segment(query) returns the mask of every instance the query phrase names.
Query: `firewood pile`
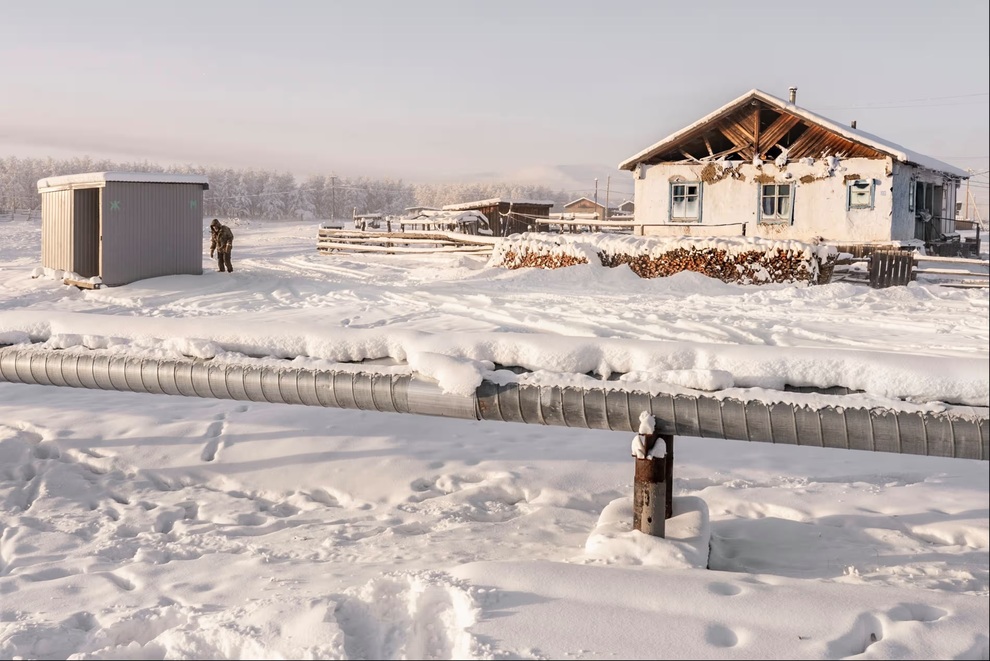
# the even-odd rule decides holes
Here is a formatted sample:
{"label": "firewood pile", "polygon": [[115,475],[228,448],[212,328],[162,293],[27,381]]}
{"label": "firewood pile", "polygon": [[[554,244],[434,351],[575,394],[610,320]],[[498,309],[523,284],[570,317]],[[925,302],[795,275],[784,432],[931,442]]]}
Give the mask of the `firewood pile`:
{"label": "firewood pile", "polygon": [[692,271],[727,282],[746,284],[763,283],[806,282],[817,285],[820,268],[814,268],[804,256],[790,251],[786,252],[778,251],[769,252],[749,251],[732,254],[720,249],[690,250],[678,248],[657,256],[600,253],[603,266],[612,267],[627,263],[631,270],[642,278],[652,278],[669,276],[682,271]]}
{"label": "firewood pile", "polygon": [[512,269],[529,268],[553,269],[598,261],[607,268],[625,265],[642,278],[666,277],[682,271],[692,271],[727,282],[745,284],[804,282],[811,284],[828,284],[838,253],[825,247],[791,241],[785,243],[752,239],[734,245],[723,240],[680,245],[675,241],[667,245],[649,239],[594,242],[592,234],[584,242],[577,238],[565,241],[557,236],[542,241],[530,235],[522,240],[506,240],[505,244],[496,248],[490,265]]}
{"label": "firewood pile", "polygon": [[586,257],[544,251],[520,250],[510,249],[505,252],[500,265],[508,269],[529,268],[556,269],[575,265],[589,263]]}

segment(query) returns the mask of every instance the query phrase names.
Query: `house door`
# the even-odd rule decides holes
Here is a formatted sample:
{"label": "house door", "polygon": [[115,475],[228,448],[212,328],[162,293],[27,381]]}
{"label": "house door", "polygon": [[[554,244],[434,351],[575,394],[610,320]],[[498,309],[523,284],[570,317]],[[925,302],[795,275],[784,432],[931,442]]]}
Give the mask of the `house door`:
{"label": "house door", "polygon": [[932,212],[934,224],[939,233],[946,233],[945,222],[944,223],[946,214],[944,206],[944,190],[942,186],[933,186],[933,193]]}
{"label": "house door", "polygon": [[95,188],[73,190],[73,265],[72,270],[79,275],[87,278],[99,275],[100,221],[100,188]]}

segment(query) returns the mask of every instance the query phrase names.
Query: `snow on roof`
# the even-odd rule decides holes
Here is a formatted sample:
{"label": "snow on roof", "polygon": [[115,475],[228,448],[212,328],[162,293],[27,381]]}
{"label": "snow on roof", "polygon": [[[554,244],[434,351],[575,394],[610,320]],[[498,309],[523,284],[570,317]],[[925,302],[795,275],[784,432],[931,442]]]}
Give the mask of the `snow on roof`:
{"label": "snow on roof", "polygon": [[469,224],[482,222],[487,223],[488,219],[486,215],[477,210],[459,211],[447,211],[427,209],[412,217],[403,220],[428,220],[432,222],[442,223],[463,224]]}
{"label": "snow on roof", "polygon": [[99,187],[108,182],[165,183],[200,184],[209,189],[207,177],[203,175],[187,174],[175,174],[156,172],[92,172],[43,178],[36,183],[40,193],[48,189],[67,186],[88,187]]}
{"label": "snow on roof", "polygon": [[551,200],[517,199],[498,198],[492,198],[484,200],[445,205],[441,209],[446,211],[459,210],[468,210],[475,209],[479,207],[494,206],[500,204],[518,204],[537,205],[552,206],[556,203]]}
{"label": "snow on roof", "polygon": [[581,197],[565,204],[563,208],[566,208],[582,201],[586,201],[596,205],[604,207],[604,204],[598,203],[591,199],[587,197]]}
{"label": "snow on roof", "polygon": [[969,178],[969,173],[959,168],[922,154],[907,149],[899,145],[865,132],[855,129],[792,104],[758,89],[753,89],[686,127],[672,134],[623,162],[619,165],[619,169],[632,170],[636,164],[649,158],[676,141],[691,131],[719,117],[728,111],[752,99],[757,99],[835,133],[851,141],[866,145],[885,153],[899,161],[962,178]]}

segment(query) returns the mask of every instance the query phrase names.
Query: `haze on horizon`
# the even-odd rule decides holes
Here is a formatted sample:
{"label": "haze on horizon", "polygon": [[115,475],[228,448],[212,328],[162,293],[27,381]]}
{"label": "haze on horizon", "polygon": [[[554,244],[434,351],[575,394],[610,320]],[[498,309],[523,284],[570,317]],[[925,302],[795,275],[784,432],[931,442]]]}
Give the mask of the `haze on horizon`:
{"label": "haze on horizon", "polygon": [[[564,1],[473,3],[439,0],[404,2],[233,1],[141,3],[101,0],[85,3],[57,0],[45,3],[8,3],[1,8],[4,39],[0,41],[0,153],[22,157],[73,156],[240,168],[272,168],[304,175],[334,172],[343,176],[397,177],[413,182],[540,179],[570,165],[572,177],[598,169],[618,175],[617,163],[754,87],[783,98],[796,85],[799,105],[844,123],[857,119],[859,128],[964,168],[987,170],[990,127],[988,116],[988,4],[974,0],[947,4],[913,1],[793,3],[783,12],[777,3],[704,2],[695,4]],[[974,192],[985,201],[987,184],[974,180]]]}

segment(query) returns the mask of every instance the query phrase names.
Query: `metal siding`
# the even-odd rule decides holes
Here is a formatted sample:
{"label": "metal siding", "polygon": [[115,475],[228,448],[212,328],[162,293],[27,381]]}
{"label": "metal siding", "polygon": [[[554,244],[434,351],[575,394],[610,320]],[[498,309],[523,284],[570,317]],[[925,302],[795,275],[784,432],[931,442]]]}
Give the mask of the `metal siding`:
{"label": "metal siding", "polygon": [[73,226],[72,230],[73,242],[73,271],[83,277],[92,277],[99,274],[99,210],[100,188],[95,188],[73,190]]}
{"label": "metal siding", "polygon": [[42,266],[46,268],[66,270],[70,271],[74,270],[73,255],[73,190],[61,190],[42,193]]}
{"label": "metal siding", "polygon": [[142,279],[170,275],[202,273],[203,238],[203,218],[201,214],[203,197],[203,185],[194,184],[108,182],[104,190],[101,204],[102,228],[101,276],[105,285],[120,285]]}

